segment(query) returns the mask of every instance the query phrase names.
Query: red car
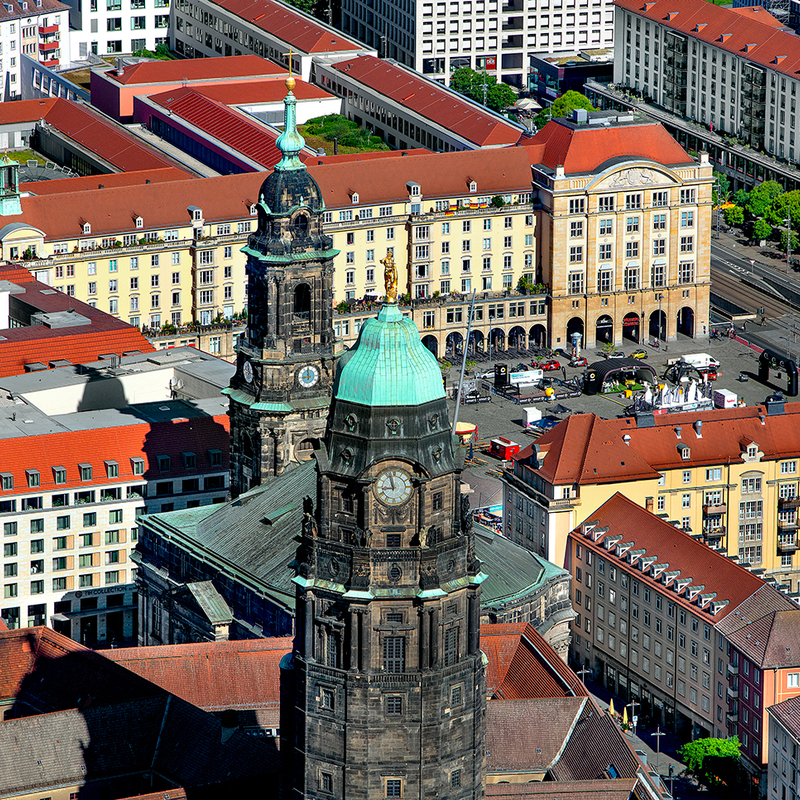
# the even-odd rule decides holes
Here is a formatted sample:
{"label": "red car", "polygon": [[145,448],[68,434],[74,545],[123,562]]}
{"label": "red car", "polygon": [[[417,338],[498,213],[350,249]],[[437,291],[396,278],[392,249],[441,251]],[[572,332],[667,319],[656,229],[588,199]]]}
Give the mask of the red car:
{"label": "red car", "polygon": [[535,369],[540,369],[544,371],[550,371],[562,369],[560,363],[556,360],[550,360],[543,362],[531,362],[531,366]]}

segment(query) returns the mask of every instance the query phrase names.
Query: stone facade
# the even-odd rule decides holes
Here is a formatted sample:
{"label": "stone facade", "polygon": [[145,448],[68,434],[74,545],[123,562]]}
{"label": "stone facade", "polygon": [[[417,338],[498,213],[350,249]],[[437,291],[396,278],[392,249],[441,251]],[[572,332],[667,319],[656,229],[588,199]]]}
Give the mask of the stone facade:
{"label": "stone facade", "polygon": [[[285,798],[333,798],[416,797],[480,798],[483,794],[486,680],[479,646],[481,565],[476,557],[469,502],[460,495],[460,469],[450,436],[446,403],[436,362],[420,341],[415,326],[389,302],[365,328],[357,345],[340,364],[326,435],[317,454],[318,480],[316,501],[307,498],[301,542],[296,558],[296,636],[293,655],[282,664],[281,732],[286,775],[293,778]],[[396,386],[402,374],[410,385]]]}
{"label": "stone facade", "polygon": [[294,127],[293,81],[290,77],[291,87],[286,99],[286,127],[277,144],[285,155],[261,187],[257,209],[259,226],[244,249],[248,259],[248,326],[238,345],[237,371],[227,392],[231,399],[231,485],[233,497],[262,482],[265,477],[279,475],[289,464],[310,458],[314,439],[322,435],[333,374],[335,348],[332,322],[334,251],[331,238],[322,232],[323,202],[319,186],[296,156],[304,143]]}

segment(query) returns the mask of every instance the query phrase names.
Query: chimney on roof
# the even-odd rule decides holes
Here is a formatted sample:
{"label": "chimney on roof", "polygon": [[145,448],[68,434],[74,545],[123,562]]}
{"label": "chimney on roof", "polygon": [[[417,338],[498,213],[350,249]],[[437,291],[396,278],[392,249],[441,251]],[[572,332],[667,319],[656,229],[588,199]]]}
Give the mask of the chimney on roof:
{"label": "chimney on roof", "polygon": [[702,438],[702,427],[703,423],[701,419],[694,422],[694,428],[697,439]]}
{"label": "chimney on roof", "polygon": [[675,428],[675,432],[678,440],[682,439],[682,426],[676,426]]}
{"label": "chimney on roof", "polygon": [[629,445],[631,438],[629,434],[624,434],[622,438],[623,438],[624,443],[629,446]]}
{"label": "chimney on roof", "polygon": [[768,397],[765,402],[768,416],[775,415],[781,415],[785,413],[785,403],[784,398],[781,392],[776,392],[776,393]]}
{"label": "chimney on roof", "polygon": [[766,418],[764,414],[759,414],[759,419],[762,426],[765,426],[766,424]]}

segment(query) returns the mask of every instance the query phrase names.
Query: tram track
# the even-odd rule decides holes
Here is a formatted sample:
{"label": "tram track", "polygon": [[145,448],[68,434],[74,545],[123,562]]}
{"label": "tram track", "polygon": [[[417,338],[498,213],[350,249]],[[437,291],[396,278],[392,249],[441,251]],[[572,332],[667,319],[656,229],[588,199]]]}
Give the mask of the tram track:
{"label": "tram track", "polygon": [[795,313],[798,309],[770,294],[761,290],[749,283],[745,283],[746,276],[731,275],[728,271],[711,266],[711,292],[733,302],[749,313],[756,314],[763,307],[766,318],[774,319]]}

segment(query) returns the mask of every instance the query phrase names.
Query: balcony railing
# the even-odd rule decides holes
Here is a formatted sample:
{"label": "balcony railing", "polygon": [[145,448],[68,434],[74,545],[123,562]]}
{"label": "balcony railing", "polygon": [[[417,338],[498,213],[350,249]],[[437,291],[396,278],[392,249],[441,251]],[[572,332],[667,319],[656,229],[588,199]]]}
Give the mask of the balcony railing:
{"label": "balcony railing", "polygon": [[793,496],[791,497],[785,497],[779,498],[778,505],[780,509],[787,509],[796,508],[800,507],[800,496]]}
{"label": "balcony railing", "polygon": [[703,505],[703,515],[719,515],[723,514],[727,512],[727,503],[720,503],[718,504],[707,504]]}
{"label": "balcony railing", "polygon": [[779,537],[777,544],[777,550],[778,554],[790,554],[796,552],[798,549],[798,544],[797,537],[793,536],[790,538]]}
{"label": "balcony railing", "polygon": [[726,691],[726,696],[729,701],[739,698],[739,694],[738,688],[728,687]]}
{"label": "balcony railing", "polygon": [[727,530],[725,526],[715,526],[703,529],[703,536],[707,539],[718,539],[724,537],[726,534]]}

